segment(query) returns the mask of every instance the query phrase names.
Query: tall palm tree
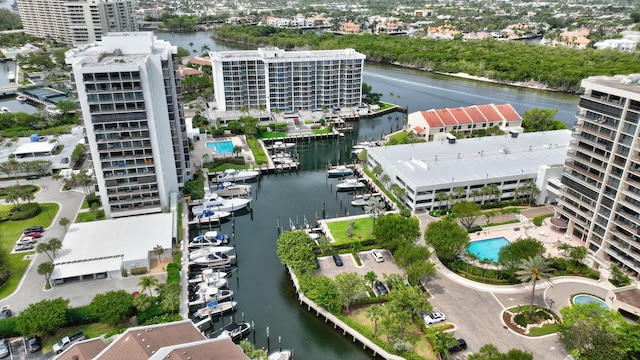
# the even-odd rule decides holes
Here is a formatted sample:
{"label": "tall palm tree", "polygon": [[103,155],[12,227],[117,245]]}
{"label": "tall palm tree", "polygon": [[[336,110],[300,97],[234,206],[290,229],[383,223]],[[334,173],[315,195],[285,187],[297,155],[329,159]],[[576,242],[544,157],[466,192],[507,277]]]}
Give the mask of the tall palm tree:
{"label": "tall palm tree", "polygon": [[367,308],[367,317],[374,321],[374,337],[378,336],[377,335],[378,323],[377,323],[380,318],[383,314],[385,310],[385,308],[377,304],[373,304]]}
{"label": "tall palm tree", "polygon": [[139,281],[137,285],[141,286],[142,290],[140,291],[144,292],[147,288],[149,291],[149,296],[152,296],[151,289],[157,287],[159,283],[159,280],[153,276],[142,276]]}
{"label": "tall palm tree", "polygon": [[50,281],[50,277],[53,271],[55,266],[52,262],[48,261],[40,264],[39,265],[37,270],[38,274],[43,275],[45,276],[46,282],[46,287],[49,288],[51,287]]}
{"label": "tall palm tree", "polygon": [[62,241],[57,238],[53,238],[49,240],[48,243],[49,250],[51,250],[53,254],[54,259],[56,255],[56,252],[60,250],[62,247]]}
{"label": "tall palm tree", "polygon": [[64,217],[61,217],[59,221],[59,225],[63,226],[65,230],[65,234],[67,231],[69,223],[70,225],[70,220],[68,218]]}
{"label": "tall palm tree", "polygon": [[560,250],[564,252],[564,256],[567,257],[568,253],[573,247],[573,246],[567,243],[563,243],[557,246],[558,250]]}
{"label": "tall palm tree", "polygon": [[550,278],[554,269],[550,267],[546,259],[539,255],[526,259],[522,259],[519,265],[520,270],[516,272],[518,279],[523,282],[530,282],[532,286],[531,301],[530,299],[529,317],[531,317],[533,312],[533,303],[536,285],[537,281],[540,280],[551,284]]}

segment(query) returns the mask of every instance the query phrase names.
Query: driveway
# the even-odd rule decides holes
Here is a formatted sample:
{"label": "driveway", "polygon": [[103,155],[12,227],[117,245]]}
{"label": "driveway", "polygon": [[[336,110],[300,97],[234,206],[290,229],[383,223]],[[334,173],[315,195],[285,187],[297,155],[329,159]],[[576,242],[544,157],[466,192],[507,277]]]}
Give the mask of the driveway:
{"label": "driveway", "polygon": [[[474,352],[478,352],[484,344],[494,344],[502,353],[514,348],[533,353],[534,359],[561,360],[567,356],[564,347],[560,342],[557,335],[552,335],[539,338],[530,338],[522,336],[505,328],[501,316],[503,309],[511,304],[529,304],[529,291],[522,291],[511,294],[497,294],[476,290],[460,284],[438,272],[434,280],[428,283],[427,288],[432,295],[431,302],[435,309],[445,313],[448,322],[455,324],[457,328],[454,337],[465,339],[469,349],[461,354],[457,354],[451,359],[461,359]],[[543,294],[543,289],[536,290],[537,294]],[[542,296],[538,295],[536,303],[541,300]],[[504,306],[502,302],[509,303]]]}

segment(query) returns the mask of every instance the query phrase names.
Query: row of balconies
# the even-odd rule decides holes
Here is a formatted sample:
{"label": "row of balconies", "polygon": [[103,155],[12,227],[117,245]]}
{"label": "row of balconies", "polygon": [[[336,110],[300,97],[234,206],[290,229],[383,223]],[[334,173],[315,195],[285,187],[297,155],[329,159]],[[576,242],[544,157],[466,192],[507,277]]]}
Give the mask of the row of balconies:
{"label": "row of balconies", "polygon": [[111,209],[112,213],[115,213],[135,210],[160,209],[160,200],[155,200],[153,201],[147,201],[141,202],[139,201],[132,204],[112,204]]}

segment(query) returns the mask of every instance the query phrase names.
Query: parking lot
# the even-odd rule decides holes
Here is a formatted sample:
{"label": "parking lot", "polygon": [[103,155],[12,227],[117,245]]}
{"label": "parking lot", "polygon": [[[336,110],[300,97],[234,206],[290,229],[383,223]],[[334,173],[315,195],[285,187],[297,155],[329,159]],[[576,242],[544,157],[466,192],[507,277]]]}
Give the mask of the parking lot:
{"label": "parking lot", "polygon": [[398,274],[402,275],[403,271],[397,266],[391,254],[386,250],[378,250],[384,258],[384,262],[376,262],[373,257],[370,251],[364,251],[357,253],[362,265],[358,265],[351,253],[339,254],[344,266],[336,266],[331,256],[322,257],[318,257],[320,267],[318,271],[323,275],[333,279],[337,275],[344,272],[355,272],[363,277],[368,271],[373,271],[378,275],[378,279],[382,280],[385,274]]}

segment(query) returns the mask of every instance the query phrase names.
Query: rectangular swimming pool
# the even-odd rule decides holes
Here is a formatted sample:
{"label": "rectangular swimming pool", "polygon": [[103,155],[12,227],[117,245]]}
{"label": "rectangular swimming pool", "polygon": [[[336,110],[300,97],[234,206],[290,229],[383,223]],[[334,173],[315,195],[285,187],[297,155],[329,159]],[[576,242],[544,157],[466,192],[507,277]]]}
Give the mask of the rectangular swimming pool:
{"label": "rectangular swimming pool", "polygon": [[471,242],[467,249],[467,252],[476,256],[480,260],[486,259],[493,262],[498,263],[500,249],[505,246],[510,244],[510,241],[503,237],[494,238],[481,240]]}
{"label": "rectangular swimming pool", "polygon": [[219,141],[215,142],[210,142],[206,143],[206,148],[213,148],[214,150],[214,154],[229,154],[233,152],[233,150],[234,146],[232,141]]}

